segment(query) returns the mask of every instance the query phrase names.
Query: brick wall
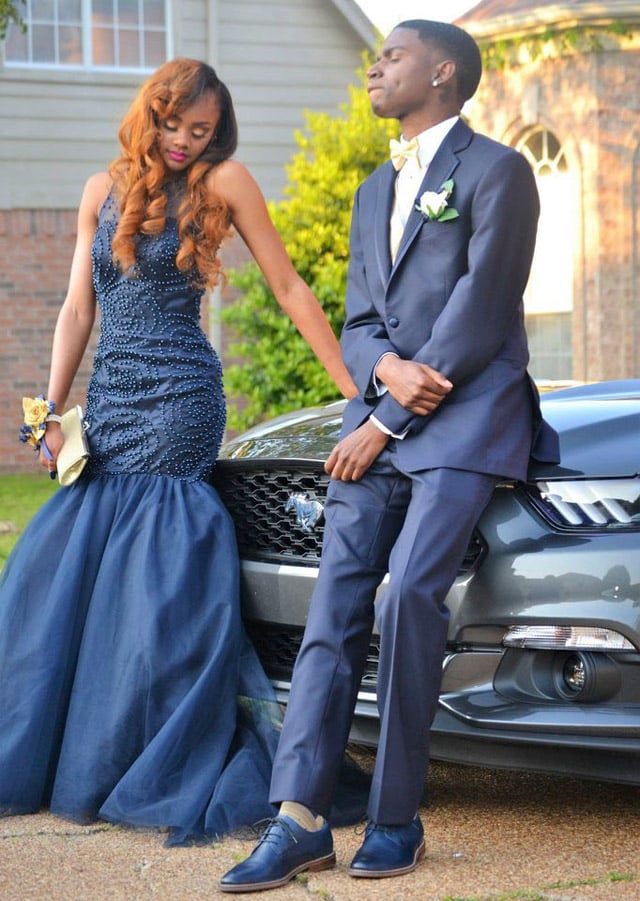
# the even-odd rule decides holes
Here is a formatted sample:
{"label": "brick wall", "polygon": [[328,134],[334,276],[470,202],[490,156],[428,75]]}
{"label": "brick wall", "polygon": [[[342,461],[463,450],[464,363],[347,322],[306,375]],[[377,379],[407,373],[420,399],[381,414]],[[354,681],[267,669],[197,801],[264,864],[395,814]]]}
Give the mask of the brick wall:
{"label": "brick wall", "polygon": [[[0,431],[0,472],[38,470],[31,448],[19,442],[18,434],[22,419],[22,395],[35,396],[47,390],[51,343],[57,315],[65,296],[75,237],[77,215],[75,211],[12,210],[0,212],[0,258],[2,265],[0,280],[0,414],[3,422]],[[70,403],[84,403],[84,391],[90,372],[90,363],[95,341],[94,336],[77,377]]]}
{"label": "brick wall", "polygon": [[579,199],[568,226],[575,233],[573,315],[573,378],[591,381],[640,377],[640,213],[640,34],[634,43],[623,42],[619,49],[547,59],[497,72],[486,72],[474,101],[471,117],[474,128],[508,144],[524,128],[541,123],[553,133],[565,150],[578,187]]}

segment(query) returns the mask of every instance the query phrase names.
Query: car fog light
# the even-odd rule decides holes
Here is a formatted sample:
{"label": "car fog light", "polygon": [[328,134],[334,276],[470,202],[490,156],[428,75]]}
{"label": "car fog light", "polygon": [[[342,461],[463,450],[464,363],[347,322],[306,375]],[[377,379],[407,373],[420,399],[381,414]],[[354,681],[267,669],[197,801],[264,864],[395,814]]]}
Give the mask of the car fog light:
{"label": "car fog light", "polygon": [[568,689],[572,692],[579,693],[584,689],[585,683],[585,667],[583,659],[578,655],[572,655],[566,659],[562,673],[564,681]]}
{"label": "car fog light", "polygon": [[564,655],[559,653],[553,667],[553,681],[558,694],[562,699],[586,703],[598,702],[611,699],[619,691],[621,683],[620,671],[615,661],[605,654],[577,652]]}

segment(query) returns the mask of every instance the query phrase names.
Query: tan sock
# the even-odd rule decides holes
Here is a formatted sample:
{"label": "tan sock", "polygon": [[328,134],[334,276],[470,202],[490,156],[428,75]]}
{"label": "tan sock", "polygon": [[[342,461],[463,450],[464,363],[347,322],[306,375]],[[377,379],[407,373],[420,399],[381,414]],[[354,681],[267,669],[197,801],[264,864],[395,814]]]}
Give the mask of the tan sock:
{"label": "tan sock", "polygon": [[279,813],[293,820],[303,829],[311,832],[318,831],[324,825],[325,819],[320,815],[314,816],[313,812],[303,805],[297,802],[289,801],[284,801],[280,806]]}

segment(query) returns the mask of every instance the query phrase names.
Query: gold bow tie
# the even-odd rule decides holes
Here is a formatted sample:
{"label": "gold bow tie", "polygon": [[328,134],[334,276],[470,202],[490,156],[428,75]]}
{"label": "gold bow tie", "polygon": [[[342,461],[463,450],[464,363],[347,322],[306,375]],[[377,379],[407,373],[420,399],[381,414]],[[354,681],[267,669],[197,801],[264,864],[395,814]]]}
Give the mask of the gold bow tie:
{"label": "gold bow tie", "polygon": [[415,137],[409,141],[402,139],[398,141],[394,139],[390,139],[390,155],[391,161],[395,169],[399,171],[407,160],[414,159],[419,166],[420,161],[419,158],[419,142]]}

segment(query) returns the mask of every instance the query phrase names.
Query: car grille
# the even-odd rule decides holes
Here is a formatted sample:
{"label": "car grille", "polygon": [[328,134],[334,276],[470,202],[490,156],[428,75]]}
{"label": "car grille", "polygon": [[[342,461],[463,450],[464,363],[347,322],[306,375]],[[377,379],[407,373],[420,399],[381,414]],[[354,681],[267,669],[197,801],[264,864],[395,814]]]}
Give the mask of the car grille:
{"label": "car grille", "polygon": [[[248,633],[269,678],[276,680],[290,681],[293,669],[303,636],[303,629],[298,627],[268,625],[249,620],[245,625]],[[361,683],[361,690],[374,692],[376,688],[380,648],[379,637],[375,635],[371,639],[363,677]]]}
{"label": "car grille", "polygon": [[301,565],[317,566],[322,544],[323,528],[321,522],[310,532],[296,524],[295,514],[285,509],[291,494],[304,495],[324,503],[329,478],[318,465],[267,468],[263,464],[259,468],[234,461],[218,461],[213,482],[235,523],[240,557],[251,560],[297,561]]}
{"label": "car grille", "polygon": [[[329,478],[319,463],[309,463],[274,461],[273,465],[233,460],[220,460],[216,467],[213,483],[234,520],[241,559],[317,566],[321,551],[324,523],[322,517],[310,531],[297,524],[295,513],[286,509],[291,495],[300,495],[312,502],[316,500],[324,504]],[[459,573],[467,573],[476,567],[483,552],[483,545],[479,535],[475,531]]]}

